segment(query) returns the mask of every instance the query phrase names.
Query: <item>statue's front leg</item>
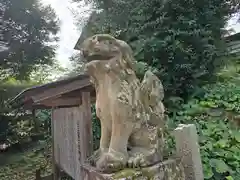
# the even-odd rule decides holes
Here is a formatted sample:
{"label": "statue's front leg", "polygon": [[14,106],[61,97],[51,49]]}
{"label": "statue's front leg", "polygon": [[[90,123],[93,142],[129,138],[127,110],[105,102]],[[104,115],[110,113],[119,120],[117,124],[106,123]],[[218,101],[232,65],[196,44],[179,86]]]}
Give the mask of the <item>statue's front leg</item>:
{"label": "statue's front leg", "polygon": [[109,117],[105,117],[101,116],[101,110],[99,109],[98,108],[96,104],[96,114],[100,121],[101,125],[101,135],[99,149],[95,151],[93,155],[91,156],[90,160],[90,164],[94,166],[96,166],[96,162],[102,157],[104,153],[108,152],[110,143],[111,133],[111,128],[112,124],[111,123],[111,119]]}
{"label": "statue's front leg", "polygon": [[126,112],[127,112],[127,108],[125,113],[123,109],[119,108],[114,114],[113,112],[112,121],[112,130],[110,144],[108,152],[103,154],[96,164],[97,168],[105,172],[114,172],[119,170],[125,167],[127,163],[128,157],[127,146],[129,137],[132,132],[133,127],[133,123],[131,123],[127,117],[128,116]]}

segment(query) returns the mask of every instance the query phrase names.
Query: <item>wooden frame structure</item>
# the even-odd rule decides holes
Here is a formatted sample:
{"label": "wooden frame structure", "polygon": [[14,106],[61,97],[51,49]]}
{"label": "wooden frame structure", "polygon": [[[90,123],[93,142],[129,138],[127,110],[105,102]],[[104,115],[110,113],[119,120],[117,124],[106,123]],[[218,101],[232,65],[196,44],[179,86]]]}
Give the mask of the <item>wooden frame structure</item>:
{"label": "wooden frame structure", "polygon": [[87,75],[78,75],[70,78],[30,88],[25,90],[16,96],[10,103],[14,108],[21,107],[27,110],[42,109],[52,109],[52,115],[51,122],[52,128],[53,172],[53,180],[60,180],[60,169],[76,180],[82,180],[84,176],[82,166],[83,163],[92,152],[92,134],[91,111],[91,103],[95,101],[95,92],[91,84]]}

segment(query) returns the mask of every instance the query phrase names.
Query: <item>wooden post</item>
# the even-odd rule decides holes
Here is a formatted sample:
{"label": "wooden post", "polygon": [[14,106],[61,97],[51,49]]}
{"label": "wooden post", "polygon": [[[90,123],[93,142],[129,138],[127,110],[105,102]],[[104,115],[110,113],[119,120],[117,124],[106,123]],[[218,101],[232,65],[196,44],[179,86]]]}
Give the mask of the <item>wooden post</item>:
{"label": "wooden post", "polygon": [[78,138],[80,138],[78,142],[79,144],[79,160],[80,165],[78,168],[77,173],[78,171],[80,175],[75,179],[77,180],[81,180],[85,178],[85,176],[86,172],[83,170],[82,166],[90,155],[92,155],[93,149],[93,140],[92,129],[91,110],[91,99],[90,92],[82,92],[81,95],[82,100],[82,104],[80,107],[80,111],[81,117],[78,122],[79,129],[78,130],[79,135]]}
{"label": "wooden post", "polygon": [[91,154],[92,156],[93,148],[93,140],[92,127],[91,110],[91,99],[90,92],[82,92],[82,104],[83,118],[81,122],[81,125],[82,133],[80,132],[82,136],[81,137],[83,143],[81,146],[81,154],[85,157],[82,157],[82,160],[86,160]]}
{"label": "wooden post", "polygon": [[32,127],[33,125],[36,131],[36,127],[34,125],[36,124],[34,124],[36,116],[36,110],[34,109],[32,109],[32,118],[30,118],[30,124]]}
{"label": "wooden post", "polygon": [[54,126],[54,122],[52,121],[56,120],[53,115],[54,108],[52,108],[51,117],[51,132],[52,138],[51,136],[52,140],[52,164],[53,176],[53,180],[60,180],[61,176],[60,178],[60,170],[56,163],[55,156],[55,149],[54,136],[55,132],[54,134],[55,129]]}
{"label": "wooden post", "polygon": [[37,169],[35,173],[35,180],[41,180],[41,170],[39,169]]}
{"label": "wooden post", "polygon": [[31,125],[34,126],[34,129],[37,134],[39,131],[39,126],[36,116],[36,109],[32,109],[32,118]]}
{"label": "wooden post", "polygon": [[185,176],[187,180],[202,180],[204,179],[200,154],[199,146],[198,141],[198,137],[195,125],[193,124],[183,125],[181,124],[175,129],[174,134],[176,141],[177,156],[182,159],[181,160],[182,164],[184,168]]}

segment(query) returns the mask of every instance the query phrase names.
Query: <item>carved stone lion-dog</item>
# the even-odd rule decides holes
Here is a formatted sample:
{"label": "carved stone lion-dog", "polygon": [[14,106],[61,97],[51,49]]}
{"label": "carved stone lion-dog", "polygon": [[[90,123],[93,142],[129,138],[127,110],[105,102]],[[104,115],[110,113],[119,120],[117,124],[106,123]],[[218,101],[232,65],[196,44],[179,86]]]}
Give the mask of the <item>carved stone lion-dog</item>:
{"label": "carved stone lion-dog", "polygon": [[86,73],[90,75],[92,83],[94,84],[96,91],[96,113],[101,122],[101,131],[100,148],[93,154],[93,164],[100,170],[104,172],[113,172],[121,169],[125,167],[142,167],[147,166],[162,160],[162,153],[164,144],[163,131],[165,126],[164,115],[164,107],[162,103],[164,95],[163,87],[161,82],[151,71],[147,71],[142,82],[136,76],[134,69],[134,59],[132,50],[126,42],[119,40],[107,34],[98,34],[86,39],[80,46],[83,57],[88,61],[85,67]]}

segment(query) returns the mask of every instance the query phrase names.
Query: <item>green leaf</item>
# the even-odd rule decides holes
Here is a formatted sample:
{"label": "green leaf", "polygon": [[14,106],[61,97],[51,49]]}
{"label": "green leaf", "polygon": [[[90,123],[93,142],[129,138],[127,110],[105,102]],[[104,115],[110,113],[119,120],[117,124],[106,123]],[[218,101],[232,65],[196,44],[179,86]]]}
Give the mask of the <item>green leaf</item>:
{"label": "green leaf", "polygon": [[217,144],[222,148],[226,147],[228,142],[228,140],[224,139],[222,139],[218,141]]}
{"label": "green leaf", "polygon": [[228,165],[222,160],[218,159],[210,159],[210,165],[215,168],[218,173],[224,173],[228,171],[229,169]]}
{"label": "green leaf", "polygon": [[234,130],[233,135],[236,141],[240,143],[240,132],[239,131],[235,131]]}
{"label": "green leaf", "polygon": [[226,180],[234,180],[232,176],[228,176],[224,178],[228,179]]}
{"label": "green leaf", "polygon": [[203,166],[204,175],[204,179],[208,179],[212,178],[214,174],[211,167],[205,164]]}

